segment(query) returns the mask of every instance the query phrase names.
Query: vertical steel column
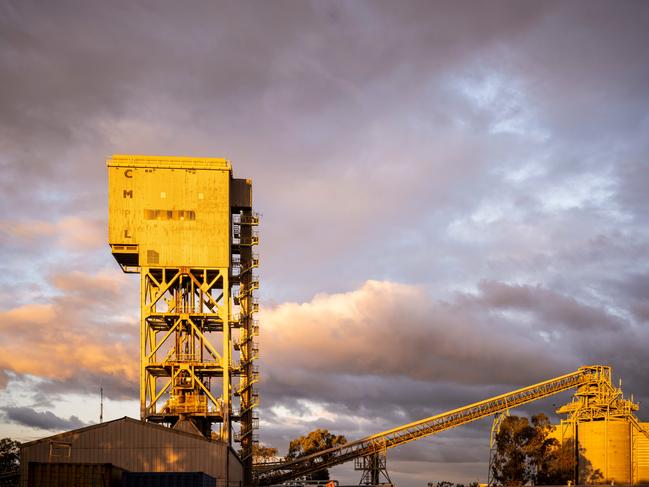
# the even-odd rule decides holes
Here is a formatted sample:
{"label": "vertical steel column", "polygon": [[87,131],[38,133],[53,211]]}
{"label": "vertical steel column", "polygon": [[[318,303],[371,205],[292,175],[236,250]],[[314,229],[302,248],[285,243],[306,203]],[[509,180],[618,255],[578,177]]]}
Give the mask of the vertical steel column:
{"label": "vertical steel column", "polygon": [[504,419],[509,416],[509,409],[501,412],[494,415],[490,435],[490,451],[489,455],[488,478],[487,485],[491,487],[491,486],[495,485],[495,480],[493,474],[494,464],[497,452],[496,437],[499,432]]}
{"label": "vertical steel column", "polygon": [[362,472],[359,485],[372,486],[383,484],[388,485],[393,485],[387,469],[387,448],[384,442],[383,447],[378,451],[369,455],[356,458],[354,464],[354,469]]}
{"label": "vertical steel column", "polygon": [[146,352],[147,348],[147,344],[148,328],[146,318],[149,314],[147,308],[147,299],[146,295],[148,287],[148,269],[142,268],[140,272],[140,383],[140,418],[145,421],[146,417],[147,390],[148,388],[147,381],[148,377],[146,373],[148,360]]}
{"label": "vertical steel column", "polygon": [[228,282],[229,273],[223,273],[223,294],[224,296],[223,305],[225,309],[222,328],[223,332],[222,359],[222,388],[223,414],[221,435],[221,439],[230,444],[231,430],[231,371],[232,367],[231,360],[231,351],[232,347],[231,332],[231,306],[229,297],[230,295],[230,286]]}

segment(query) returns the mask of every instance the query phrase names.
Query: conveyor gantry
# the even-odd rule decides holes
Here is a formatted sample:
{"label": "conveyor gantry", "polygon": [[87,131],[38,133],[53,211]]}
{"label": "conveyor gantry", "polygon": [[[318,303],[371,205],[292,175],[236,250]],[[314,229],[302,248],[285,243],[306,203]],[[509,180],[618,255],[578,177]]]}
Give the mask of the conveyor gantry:
{"label": "conveyor gantry", "polygon": [[272,485],[296,478],[358,458],[379,454],[387,449],[442,432],[507,410],[519,406],[568,390],[583,386],[606,387],[611,385],[611,368],[607,366],[595,365],[582,367],[574,372],[530,386],[417,421],[333,448],[286,462],[268,463],[256,465],[254,469],[254,479],[258,485]]}

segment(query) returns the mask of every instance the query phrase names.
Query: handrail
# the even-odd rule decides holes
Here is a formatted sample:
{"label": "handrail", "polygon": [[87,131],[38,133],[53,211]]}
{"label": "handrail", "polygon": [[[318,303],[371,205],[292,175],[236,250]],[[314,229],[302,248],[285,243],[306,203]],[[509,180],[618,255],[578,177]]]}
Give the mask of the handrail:
{"label": "handrail", "polygon": [[428,436],[490,416],[511,408],[525,404],[571,389],[590,383],[610,382],[610,367],[597,365],[582,367],[574,372],[507,393],[401,426],[342,445],[292,460],[279,463],[256,465],[254,471],[255,480],[260,485],[269,485],[279,483],[346,462],[362,456],[366,456]]}

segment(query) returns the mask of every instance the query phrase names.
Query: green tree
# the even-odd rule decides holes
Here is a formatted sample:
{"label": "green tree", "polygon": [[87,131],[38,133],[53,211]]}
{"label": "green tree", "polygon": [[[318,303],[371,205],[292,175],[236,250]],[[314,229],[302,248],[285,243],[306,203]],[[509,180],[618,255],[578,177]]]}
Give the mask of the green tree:
{"label": "green tree", "polygon": [[277,457],[278,452],[277,448],[267,447],[263,445],[253,444],[252,454],[254,463],[263,463],[271,461]]}
{"label": "green tree", "polygon": [[19,464],[19,459],[20,443],[9,438],[0,439],[0,473],[9,472],[18,468]]}
{"label": "green tree", "polygon": [[[306,456],[337,446],[342,445],[346,443],[346,438],[341,435],[335,435],[324,429],[317,429],[305,435],[295,439],[290,442],[286,459],[294,459]],[[327,469],[323,469],[312,473],[309,477],[310,480],[329,480],[329,473]]]}
{"label": "green tree", "polygon": [[530,483],[541,485],[553,485],[564,484],[573,479],[576,462],[573,441],[567,441],[562,444],[550,435],[555,428],[544,414],[539,414],[531,417],[531,422],[526,418],[512,416],[505,418],[496,437],[496,456],[494,460],[492,473],[495,479],[499,484],[509,486],[518,486]]}
{"label": "green tree", "polygon": [[[575,472],[577,464],[577,459],[575,453],[575,443],[572,438],[561,443],[557,441],[557,445],[549,452],[549,459],[547,463],[548,467],[545,477],[539,477],[537,483],[542,483],[557,485],[562,484],[566,484],[574,479]],[[592,470],[588,461],[583,462],[585,471]]]}
{"label": "green tree", "polygon": [[560,454],[563,450],[559,441],[555,438],[549,436],[555,429],[546,415],[539,414],[532,417],[531,422],[532,422],[533,434],[526,448],[531,479],[534,484],[539,484],[543,485],[554,484],[558,473]]}
{"label": "green tree", "polygon": [[528,447],[534,436],[534,429],[529,423],[528,419],[515,416],[507,416],[502,423],[500,429],[495,438],[496,446],[496,455],[494,459],[492,473],[495,480],[500,484],[507,486],[522,486],[531,480],[530,470],[528,464]]}

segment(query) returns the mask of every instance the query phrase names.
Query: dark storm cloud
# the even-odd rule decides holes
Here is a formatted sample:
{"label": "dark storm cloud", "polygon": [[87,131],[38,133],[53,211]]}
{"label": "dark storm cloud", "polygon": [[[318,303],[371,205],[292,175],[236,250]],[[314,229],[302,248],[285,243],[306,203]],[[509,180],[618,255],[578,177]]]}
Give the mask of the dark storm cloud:
{"label": "dark storm cloud", "polygon": [[618,281],[619,289],[622,295],[625,295],[633,299],[641,300],[645,300],[649,299],[649,273],[636,273],[628,275],[624,281]]}
{"label": "dark storm cloud", "polygon": [[[620,182],[620,190],[618,193],[618,198],[621,203],[631,211],[635,218],[636,224],[647,225],[647,214],[646,209],[649,204],[649,198],[646,189],[649,184],[649,155],[649,143],[646,139],[641,141],[641,145],[635,153],[628,154],[627,158],[618,168],[618,175]],[[645,119],[640,127],[644,130],[649,129],[649,120]]]}
{"label": "dark storm cloud", "polygon": [[2,409],[7,420],[14,423],[38,429],[53,431],[62,431],[80,428],[88,425],[73,415],[66,419],[58,416],[50,411],[36,411],[28,407],[6,407]]}
{"label": "dark storm cloud", "polygon": [[629,311],[640,324],[649,320],[649,273],[640,273],[632,271],[622,277],[612,278],[606,281],[606,286],[617,301],[623,301],[628,302]]}
{"label": "dark storm cloud", "polygon": [[[405,390],[413,390],[424,385],[434,383],[443,389],[448,385],[500,384],[508,386],[529,384],[553,375],[559,375],[584,364],[585,359],[604,356],[610,352],[609,337],[625,335],[630,338],[636,333],[632,323],[610,313],[605,307],[584,304],[573,298],[539,286],[522,286],[484,280],[475,294],[458,293],[453,300],[436,302],[420,288],[383,282],[368,282],[360,289],[346,294],[318,295],[309,303],[286,303],[264,311],[261,317],[265,327],[261,342],[271,360],[264,361],[269,370],[269,393],[313,399],[307,391],[316,395],[325,390],[329,399],[340,397],[347,404],[354,404],[354,397],[370,399],[374,394],[384,402],[409,400]],[[581,344],[585,329],[595,342],[604,338],[598,350]],[[415,396],[414,403],[421,403],[423,397]]]}
{"label": "dark storm cloud", "polygon": [[639,322],[649,322],[649,302],[645,301],[646,302],[641,302],[633,305],[632,311]]}
{"label": "dark storm cloud", "polygon": [[[377,264],[357,254],[391,227],[396,235],[421,224],[420,208],[437,208],[447,216],[466,211],[499,183],[491,169],[522,159],[531,146],[526,137],[487,133],[500,114],[500,98],[491,108],[477,107],[448,88],[455,78],[488,83],[490,69],[513,81],[537,71],[536,82],[522,84],[539,98],[528,99],[552,130],[562,113],[548,112],[548,94],[596,94],[588,87],[602,79],[630,77],[629,69],[596,73],[571,84],[573,49],[589,47],[605,65],[618,51],[630,52],[631,42],[641,35],[642,7],[624,6],[609,24],[599,2],[590,16],[578,18],[580,10],[549,2],[541,4],[499,2],[484,6],[460,2],[411,2],[397,6],[389,2],[266,4],[198,3],[188,10],[172,4],[63,2],[59,3],[6,3],[2,9],[3,63],[7,72],[3,106],[7,106],[5,141],[12,144],[6,154],[7,194],[12,194],[11,212],[30,213],[52,199],[52,180],[64,194],[46,212],[102,212],[105,182],[101,160],[113,151],[217,153],[232,156],[238,172],[255,178],[257,200],[265,215],[265,251],[276,257],[265,261],[265,274],[276,281],[275,292],[285,299],[301,287],[291,283],[309,279],[303,268],[320,274],[321,288],[333,288],[338,277],[325,270],[343,259],[352,262],[344,278],[359,286]],[[536,38],[551,30],[571,49],[548,49]],[[299,232],[305,244],[288,252],[284,236]],[[558,178],[580,157],[573,153],[569,164],[550,163]],[[289,257],[297,264],[288,274],[283,265]],[[533,66],[528,50],[544,62]],[[412,266],[421,269],[426,259],[421,256]],[[30,181],[35,191],[17,191]],[[619,48],[598,49],[612,40]],[[289,183],[293,191],[275,191]],[[605,69],[590,61],[589,70]],[[396,271],[379,268],[384,277]],[[434,230],[445,222],[430,221]],[[640,19],[620,24],[620,18]],[[331,235],[346,235],[334,243]],[[377,194],[386,205],[376,206]]]}
{"label": "dark storm cloud", "polygon": [[[98,395],[101,387],[103,391],[104,397],[119,400],[136,400],[138,397],[139,384],[131,378],[127,378],[123,375],[108,373],[104,371],[99,371],[95,372],[87,368],[82,373],[78,373],[71,377],[62,380],[52,379],[44,381],[38,386],[42,393],[47,394],[51,397],[62,398],[65,394],[75,393],[83,395]],[[138,365],[131,362],[126,365],[132,367]]]}
{"label": "dark storm cloud", "polygon": [[[39,183],[52,177],[62,183],[73,175],[75,191],[83,184],[100,187],[101,168],[74,154],[88,144],[99,144],[95,150],[109,151],[114,144],[107,123],[116,119],[141,119],[153,110],[169,116],[168,126],[190,115],[197,125],[208,123],[219,140],[228,140],[227,150],[240,150],[241,131],[257,133],[255,145],[267,155],[279,151],[273,162],[285,171],[295,170],[293,158],[316,160],[328,157],[331,138],[354,147],[351,128],[374,118],[378,108],[364,92],[379,89],[403,68],[421,70],[422,77],[459,62],[490,43],[517,35],[542,14],[546,7],[508,5],[470,8],[482,10],[479,15],[465,16],[466,5],[446,4],[444,16],[438,14],[439,7],[425,2],[396,8],[390,4],[297,3],[269,5],[263,2],[240,5],[225,2],[196,4],[193,9],[178,8],[175,4],[63,2],[55,5],[40,2],[3,4],[1,30],[4,41],[0,55],[5,71],[2,100],[7,163],[5,175],[8,190],[26,179]],[[291,149],[277,137],[290,128],[297,143]],[[64,164],[59,151],[69,153],[71,145],[73,160]],[[169,142],[157,141],[158,150],[169,150]],[[224,150],[223,141],[210,149]],[[388,89],[393,96],[400,90],[396,86]],[[134,99],[143,112],[133,111]],[[299,129],[306,121],[307,131]]]}
{"label": "dark storm cloud", "polygon": [[579,303],[575,298],[565,296],[547,289],[522,285],[511,285],[490,281],[482,281],[479,286],[481,293],[481,304],[489,309],[510,309],[535,312],[542,323],[548,323],[550,329],[559,329],[563,326],[573,328],[578,331],[586,331],[598,328],[610,331],[620,331],[624,326],[624,321],[600,308]]}

